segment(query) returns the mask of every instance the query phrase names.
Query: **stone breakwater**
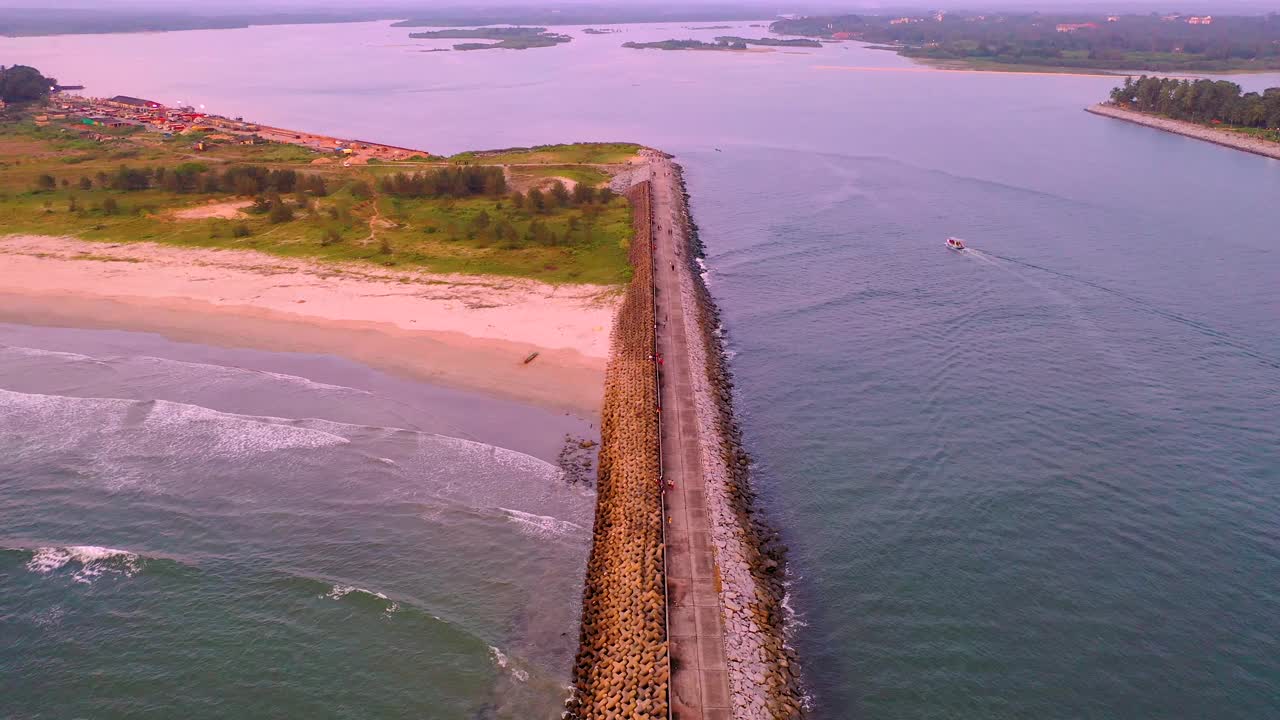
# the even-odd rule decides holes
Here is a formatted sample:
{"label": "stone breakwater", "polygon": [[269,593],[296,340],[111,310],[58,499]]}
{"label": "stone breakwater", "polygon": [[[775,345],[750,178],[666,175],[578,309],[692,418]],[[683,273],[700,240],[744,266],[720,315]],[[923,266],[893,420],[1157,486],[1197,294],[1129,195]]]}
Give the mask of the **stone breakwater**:
{"label": "stone breakwater", "polygon": [[1280,159],[1280,144],[1239,133],[1207,127],[1194,123],[1167,118],[1127,109],[1108,104],[1100,104],[1086,108],[1087,112],[1130,122],[1158,129],[1276,159]]}
{"label": "stone breakwater", "polygon": [[629,252],[634,273],[615,322],[603,401],[593,544],[587,567],[582,610],[580,648],[573,670],[573,691],[566,703],[567,717],[588,720],[599,718],[667,718],[669,673],[666,619],[665,575],[659,451],[658,392],[652,357],[655,340],[651,221],[651,189],[648,183],[638,183],[626,191],[633,208],[634,235]]}
{"label": "stone breakwater", "polygon": [[665,159],[677,199],[677,223],[687,243],[680,253],[688,262],[680,276],[684,305],[695,314],[686,325],[692,386],[702,443],[702,461],[724,626],[726,658],[735,719],[795,718],[804,716],[805,706],[796,655],[789,645],[784,583],[786,550],[778,534],[762,516],[751,483],[751,459],[745,451],[733,406],[733,379],[726,363],[720,314],[704,282],[701,263],[703,250],[691,217],[681,167]]}

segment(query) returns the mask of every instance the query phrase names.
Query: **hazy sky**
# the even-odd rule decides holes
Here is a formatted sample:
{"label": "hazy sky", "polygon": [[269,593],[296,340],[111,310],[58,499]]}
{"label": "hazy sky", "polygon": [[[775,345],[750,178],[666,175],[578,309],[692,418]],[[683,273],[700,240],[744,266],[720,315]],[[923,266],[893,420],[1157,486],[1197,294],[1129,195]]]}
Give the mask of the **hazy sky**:
{"label": "hazy sky", "polygon": [[571,0],[556,2],[541,0],[490,0],[431,2],[427,0],[374,0],[370,2],[355,0],[0,0],[0,7],[88,9],[107,11],[135,9],[188,12],[201,15],[215,15],[227,13],[305,12],[319,10],[366,10],[379,7],[411,14],[413,9],[530,7],[545,8],[567,8],[579,5],[628,7],[633,8],[642,6],[687,7],[699,6],[760,8],[763,17],[778,13],[853,12],[872,12],[905,8],[932,9],[937,8],[979,10],[1009,9],[1067,11],[1148,12],[1154,10],[1194,12],[1255,12],[1280,11],[1280,0],[904,0],[852,0],[845,2],[830,0],[744,0],[737,2],[722,0],[681,0],[662,2],[651,0]]}

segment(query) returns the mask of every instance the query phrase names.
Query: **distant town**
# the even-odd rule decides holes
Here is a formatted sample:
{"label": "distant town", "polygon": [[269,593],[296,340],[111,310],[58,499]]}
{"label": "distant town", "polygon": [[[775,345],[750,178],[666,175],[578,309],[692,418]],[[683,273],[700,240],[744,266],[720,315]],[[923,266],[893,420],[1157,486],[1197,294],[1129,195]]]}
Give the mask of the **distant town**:
{"label": "distant town", "polygon": [[121,95],[108,98],[85,97],[59,92],[51,96],[46,110],[34,116],[36,126],[46,126],[56,121],[82,125],[81,137],[100,141],[106,138],[98,129],[134,129],[160,133],[166,136],[193,135],[193,150],[204,151],[207,143],[220,142],[247,144],[274,142],[297,145],[313,150],[332,154],[347,164],[363,164],[373,159],[387,161],[405,161],[430,157],[424,151],[350,139],[344,139],[272,127],[200,111],[191,106],[169,107],[153,100]]}

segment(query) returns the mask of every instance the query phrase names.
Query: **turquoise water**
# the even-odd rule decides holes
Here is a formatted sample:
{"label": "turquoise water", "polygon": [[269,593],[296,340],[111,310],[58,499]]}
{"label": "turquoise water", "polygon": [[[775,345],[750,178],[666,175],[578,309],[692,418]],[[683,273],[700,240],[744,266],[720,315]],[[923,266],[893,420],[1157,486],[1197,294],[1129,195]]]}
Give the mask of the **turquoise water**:
{"label": "turquoise water", "polygon": [[[766,507],[791,545],[796,634],[819,717],[1260,718],[1280,714],[1280,511],[1280,332],[1280,253],[1275,249],[1280,163],[1082,113],[1115,83],[1106,78],[912,73],[893,55],[842,44],[803,53],[642,53],[616,47],[623,41],[716,35],[653,25],[528,53],[420,53],[399,28],[367,24],[99,38],[0,40],[0,50],[94,91],[198,102],[258,120],[447,151],[583,139],[633,139],[675,152],[685,166],[708,255],[708,281],[724,312],[745,427]],[[328,566],[382,535],[381,515],[330,515],[350,544],[314,552],[317,582],[260,612],[266,622],[284,622],[290,602],[330,611],[358,601],[369,625],[328,622],[280,644],[296,660],[321,638],[335,648],[415,649],[422,664],[411,671],[363,661],[360,682],[345,682],[342,649],[292,668],[275,688],[289,698],[347,696],[347,707],[409,717],[438,702],[442,718],[507,712],[490,706],[512,688],[487,646],[502,647],[519,603],[471,617],[465,641],[424,620],[405,635],[368,632],[375,623],[414,622],[367,593],[326,599],[334,584],[362,573]],[[64,486],[25,472],[0,482],[34,541],[144,549],[177,575],[203,567],[200,524],[150,525],[151,509],[97,496],[76,519],[105,508],[134,518],[130,531],[78,530],[54,509],[32,510],[29,503]],[[548,574],[525,573],[522,543],[468,543],[466,571],[417,576],[429,537],[409,535],[395,558],[361,586],[450,620],[419,597],[466,609],[486,590],[580,566],[573,543]],[[27,614],[78,591],[75,562],[44,575],[24,569],[36,556],[30,548],[6,556],[3,573],[23,584],[5,600]],[[134,638],[140,647],[239,659],[249,641],[244,617],[229,614],[208,625],[233,634],[220,650],[116,627],[113,614],[88,613],[82,628]],[[185,674],[188,663],[116,669],[136,689],[167,670],[188,684],[180,700],[255,686],[239,676]],[[73,653],[25,647],[5,664],[22,671]],[[119,587],[125,602],[148,571],[93,578],[92,588]],[[249,579],[261,556],[248,549],[221,551]],[[181,608],[194,593],[175,585],[153,597]],[[941,245],[947,235],[966,237],[975,250],[959,255]],[[175,694],[142,691],[137,702],[171,704]],[[1280,85],[1273,75],[1240,78],[1250,89]],[[266,523],[256,531],[263,548],[280,538]],[[581,523],[559,507],[529,512]],[[314,474],[335,484],[333,455]],[[103,690],[82,689],[71,694],[86,705]],[[272,656],[256,668],[284,668],[289,662]],[[272,395],[253,414],[271,416]],[[321,398],[320,410],[347,405]]]}

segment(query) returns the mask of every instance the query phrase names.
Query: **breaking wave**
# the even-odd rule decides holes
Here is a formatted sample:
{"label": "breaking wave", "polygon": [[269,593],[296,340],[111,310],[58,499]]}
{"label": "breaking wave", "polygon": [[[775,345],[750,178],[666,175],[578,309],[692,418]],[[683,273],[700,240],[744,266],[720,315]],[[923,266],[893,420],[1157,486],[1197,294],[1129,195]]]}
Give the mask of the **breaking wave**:
{"label": "breaking wave", "polygon": [[89,583],[106,573],[131,577],[141,570],[142,561],[139,555],[130,551],[96,546],[52,546],[38,548],[31,550],[32,556],[25,566],[28,570],[37,574],[48,575],[69,566],[74,567],[75,571],[71,576],[76,582]]}
{"label": "breaking wave", "polygon": [[389,614],[398,611],[400,607],[398,602],[393,601],[386,595],[380,592],[347,584],[334,584],[328,592],[317,597],[324,599],[340,600],[350,595],[357,597],[382,601],[385,605],[385,612]]}

